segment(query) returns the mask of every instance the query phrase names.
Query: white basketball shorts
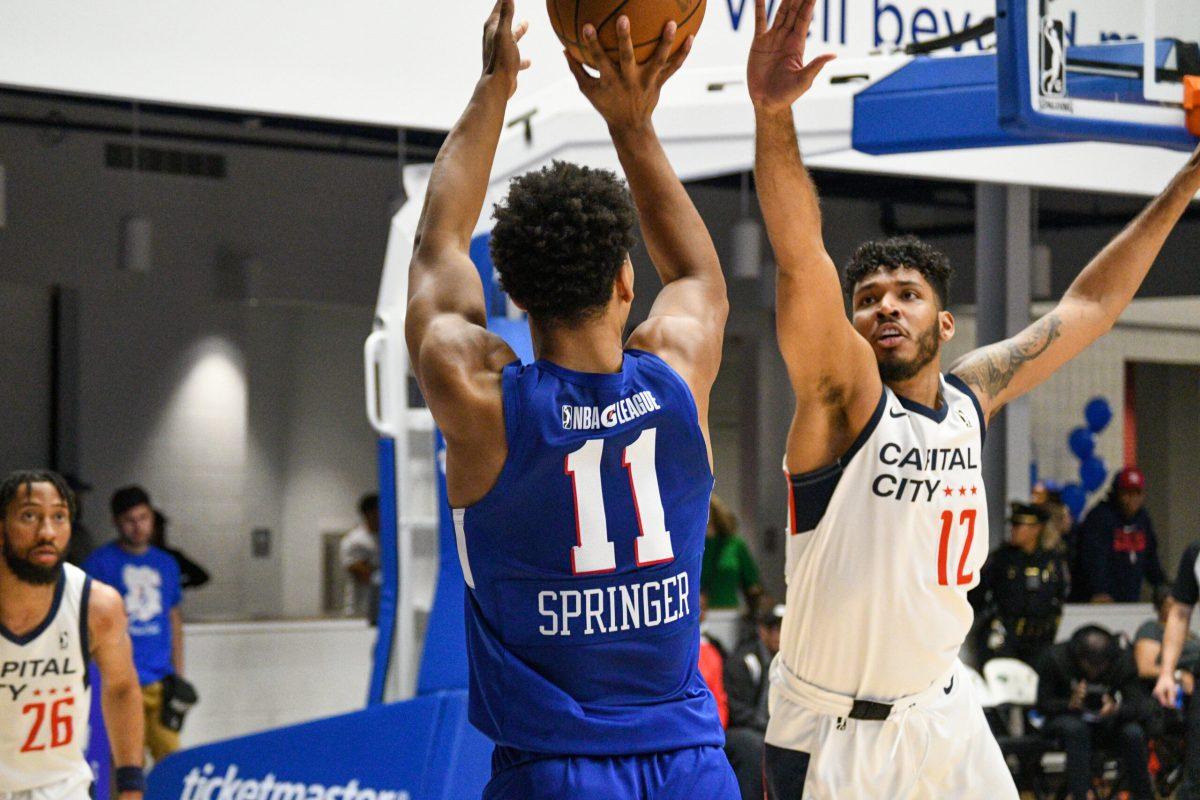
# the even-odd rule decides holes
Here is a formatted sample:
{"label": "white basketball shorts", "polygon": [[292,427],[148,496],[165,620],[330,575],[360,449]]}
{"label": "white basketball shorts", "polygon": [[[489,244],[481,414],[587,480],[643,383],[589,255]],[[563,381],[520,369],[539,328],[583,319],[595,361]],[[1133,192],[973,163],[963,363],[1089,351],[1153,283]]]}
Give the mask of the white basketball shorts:
{"label": "white basketball shorts", "polygon": [[770,800],[935,800],[1018,800],[1014,782],[963,666],[958,662],[943,680],[921,693],[895,702],[887,719],[877,721],[848,718],[853,700],[800,682],[777,658],[772,666],[766,769]]}

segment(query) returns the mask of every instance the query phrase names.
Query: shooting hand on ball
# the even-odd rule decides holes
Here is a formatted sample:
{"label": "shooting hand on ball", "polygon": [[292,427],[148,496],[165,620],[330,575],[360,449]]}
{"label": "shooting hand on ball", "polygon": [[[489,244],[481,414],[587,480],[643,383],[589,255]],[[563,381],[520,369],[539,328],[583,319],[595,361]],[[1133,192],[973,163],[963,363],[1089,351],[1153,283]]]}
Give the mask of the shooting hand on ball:
{"label": "shooting hand on ball", "polygon": [[747,77],[749,91],[756,108],[768,111],[777,111],[790,108],[793,103],[809,90],[818,74],[835,56],[828,53],[805,62],[805,51],[816,0],[783,0],[776,13],[774,23],[768,28],[766,0],[755,0],[755,35],[748,62]]}
{"label": "shooting hand on ball", "polygon": [[655,52],[645,64],[640,65],[636,62],[629,18],[623,15],[617,21],[619,57],[615,62],[608,56],[599,42],[595,27],[589,24],[583,28],[582,47],[590,63],[600,72],[598,77],[591,76],[581,63],[564,50],[569,66],[582,92],[608,123],[611,128],[647,126],[658,102],[663,84],[683,65],[695,38],[691,36],[672,56],[671,51],[677,28],[674,22],[667,22]]}
{"label": "shooting hand on ball", "polygon": [[528,30],[529,24],[526,20],[513,28],[514,8],[514,0],[498,0],[485,24],[483,39],[483,76],[493,76],[510,81],[508,93],[510,98],[516,89],[518,73],[528,68],[531,62],[522,58],[517,45]]}

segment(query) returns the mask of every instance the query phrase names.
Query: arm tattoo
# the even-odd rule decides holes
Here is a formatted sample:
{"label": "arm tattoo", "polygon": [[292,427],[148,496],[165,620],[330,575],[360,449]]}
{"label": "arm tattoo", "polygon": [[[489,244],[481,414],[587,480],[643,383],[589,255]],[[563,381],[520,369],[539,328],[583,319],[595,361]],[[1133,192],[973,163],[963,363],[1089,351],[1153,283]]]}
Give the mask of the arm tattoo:
{"label": "arm tattoo", "polygon": [[1006,388],[1023,365],[1036,359],[1046,352],[1054,341],[1061,337],[1062,321],[1056,313],[1050,313],[1027,331],[1010,340],[980,350],[968,358],[956,372],[963,381],[983,392],[992,401]]}

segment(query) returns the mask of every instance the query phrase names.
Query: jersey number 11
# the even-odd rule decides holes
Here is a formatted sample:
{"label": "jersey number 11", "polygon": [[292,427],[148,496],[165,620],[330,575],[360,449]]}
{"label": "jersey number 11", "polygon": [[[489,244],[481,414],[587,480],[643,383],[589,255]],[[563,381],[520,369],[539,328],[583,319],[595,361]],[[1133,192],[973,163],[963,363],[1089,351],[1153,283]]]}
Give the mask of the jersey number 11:
{"label": "jersey number 11", "polygon": [[[615,547],[609,536],[601,475],[601,462],[605,439],[592,439],[565,458],[564,472],[572,478],[577,532],[577,545],[572,548],[571,557],[572,572],[576,575],[587,575],[613,572],[616,568]],[[628,472],[629,483],[640,532],[634,544],[635,559],[639,568],[670,562],[674,557],[670,534],[666,528],[664,511],[656,469],[656,428],[646,430],[624,450],[622,463]]]}

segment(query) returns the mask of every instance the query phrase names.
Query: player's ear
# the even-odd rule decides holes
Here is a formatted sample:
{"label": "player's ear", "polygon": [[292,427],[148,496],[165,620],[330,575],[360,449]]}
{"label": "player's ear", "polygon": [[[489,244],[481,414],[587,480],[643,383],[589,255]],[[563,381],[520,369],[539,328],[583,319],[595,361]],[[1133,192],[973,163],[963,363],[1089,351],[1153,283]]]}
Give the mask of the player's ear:
{"label": "player's ear", "polygon": [[632,303],[634,296],[634,285],[635,277],[631,259],[627,255],[624,262],[617,275],[614,287],[614,290],[620,300],[626,303]]}
{"label": "player's ear", "polygon": [[956,331],[956,324],[953,314],[947,310],[939,311],[939,319],[940,339],[942,343],[946,343],[952,340]]}

